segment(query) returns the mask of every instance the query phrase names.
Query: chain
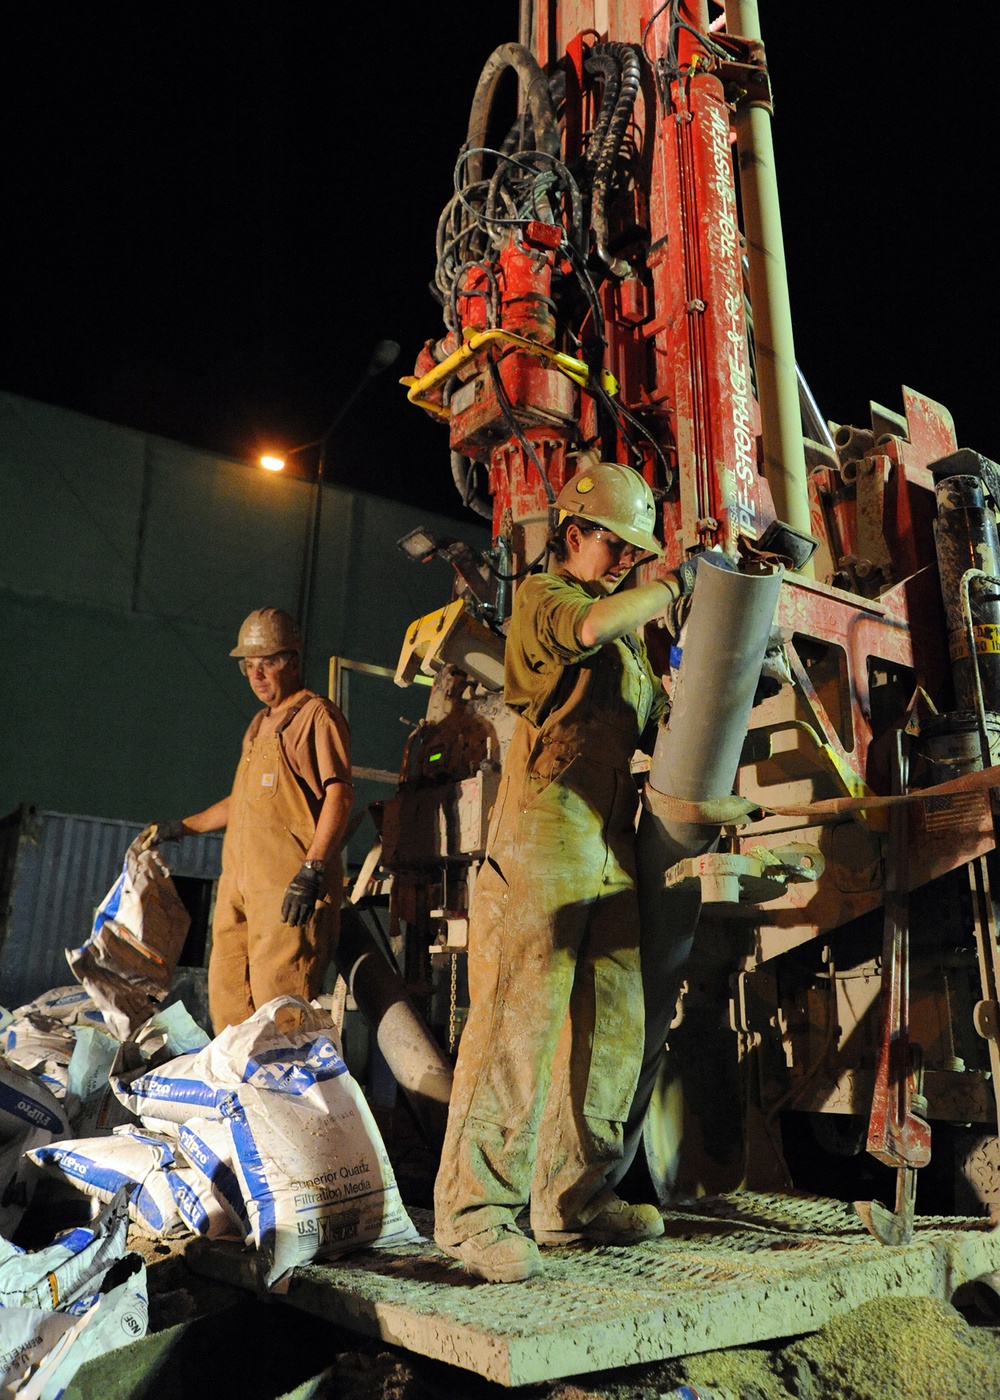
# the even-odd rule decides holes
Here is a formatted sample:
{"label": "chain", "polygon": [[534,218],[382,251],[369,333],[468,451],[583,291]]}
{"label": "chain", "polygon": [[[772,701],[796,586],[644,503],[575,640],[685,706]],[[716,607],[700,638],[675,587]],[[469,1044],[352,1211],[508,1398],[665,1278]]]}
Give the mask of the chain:
{"label": "chain", "polygon": [[449,1053],[453,1058],[456,1052],[457,1038],[457,975],[458,955],[454,951],[451,955],[450,987],[448,1033]]}

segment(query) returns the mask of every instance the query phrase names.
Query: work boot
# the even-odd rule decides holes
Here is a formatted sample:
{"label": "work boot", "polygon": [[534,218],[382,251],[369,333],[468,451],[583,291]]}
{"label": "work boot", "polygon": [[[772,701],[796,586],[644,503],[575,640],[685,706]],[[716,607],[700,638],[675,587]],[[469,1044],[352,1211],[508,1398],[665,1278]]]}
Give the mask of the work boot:
{"label": "work boot", "polygon": [[511,1283],[523,1281],[542,1273],[542,1263],[536,1243],[512,1225],[502,1224],[471,1236],[455,1245],[438,1244],[444,1253],[463,1262],[468,1272],[494,1283]]}
{"label": "work boot", "polygon": [[630,1245],[658,1238],[664,1234],[664,1224],[659,1211],[655,1206],[647,1204],[629,1204],[614,1196],[590,1220],[577,1226],[559,1230],[533,1230],[536,1243],[547,1246],[554,1246],[578,1243]]}

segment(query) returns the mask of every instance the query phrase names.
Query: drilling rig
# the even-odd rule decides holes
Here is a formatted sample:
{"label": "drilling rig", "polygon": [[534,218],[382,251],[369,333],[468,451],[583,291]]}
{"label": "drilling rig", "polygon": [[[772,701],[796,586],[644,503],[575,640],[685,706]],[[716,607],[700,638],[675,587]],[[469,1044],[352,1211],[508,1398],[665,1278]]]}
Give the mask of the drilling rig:
{"label": "drilling rig", "polygon": [[645,795],[639,829],[648,1056],[632,1128],[661,1201],[739,1187],[864,1186],[878,1162],[887,1199],[858,1205],[870,1229],[887,1243],[909,1238],[918,1179],[934,1182],[936,1208],[1000,1212],[997,1097],[1000,1084],[994,768],[1000,752],[1000,467],[958,443],[949,411],[907,387],[896,409],[872,403],[870,426],[826,422],[795,364],[771,134],[771,88],[755,0],[728,0],[721,15],[704,0],[522,0],[520,34],[486,59],[437,233],[433,292],[444,322],[404,381],[411,402],[439,422],[462,503],[491,525],[487,552],[417,532],[400,543],[417,560],[439,555],[455,568],[452,600],[408,629],[395,678],[434,677],[427,715],[410,738],[397,792],[382,808],[381,865],[392,873],[391,918],[407,979],[451,1050],[462,1030],[468,914],[513,717],[502,706],[504,627],[519,582],[544,565],[555,500],[564,482],[591,461],[619,461],[642,473],[657,499],[665,557],[636,571],[644,582],[705,551],[723,552],[733,568],[700,570],[689,614],[676,634],[649,625],[645,642],[674,704],[653,756],[633,763]]}

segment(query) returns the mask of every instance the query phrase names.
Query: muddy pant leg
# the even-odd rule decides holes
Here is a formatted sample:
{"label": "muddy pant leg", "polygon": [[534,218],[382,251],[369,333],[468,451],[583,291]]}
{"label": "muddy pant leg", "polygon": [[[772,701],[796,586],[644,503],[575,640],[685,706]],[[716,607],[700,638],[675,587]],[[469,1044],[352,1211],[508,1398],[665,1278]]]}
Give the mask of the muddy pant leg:
{"label": "muddy pant leg", "polygon": [[311,1000],[321,989],[339,926],[339,910],[328,903],[321,903],[312,919],[305,926],[291,926],[281,920],[280,913],[284,892],[284,887],[258,891],[247,897],[249,976],[253,1005],[258,1008],[279,995],[292,995]]}
{"label": "muddy pant leg", "polygon": [[627,1118],[622,1159],[609,1172],[609,1184],[613,1186],[620,1182],[636,1157],[642,1142],[644,1122],[666,1052],[665,1045],[676,1007],[701,908],[700,892],[672,891],[649,895],[640,890],[641,931],[641,956],[645,1021],[644,1051],[634,1099]]}
{"label": "muddy pant leg", "polygon": [[635,891],[629,887],[604,896],[593,906],[588,934],[578,960],[569,1013],[560,1035],[551,1084],[538,1141],[538,1155],[532,1190],[531,1222],[534,1228],[558,1231],[585,1222],[607,1201],[607,1173],[621,1160],[624,1127],[639,1071],[643,1044],[643,1013],[638,944],[638,912]]}
{"label": "muddy pant leg", "polygon": [[217,1035],[228,1025],[243,1023],[254,1011],[249,982],[247,944],[247,921],[242,899],[233,881],[224,870],[218,886],[212,934],[212,946],[208,974],[209,1007],[213,1028]]}
{"label": "muddy pant leg", "polygon": [[528,1202],[539,1118],[549,1085],[552,1061],[571,993],[575,947],[553,945],[553,915],[535,881],[513,877],[510,887],[488,864],[478,883],[471,920],[469,965],[471,1012],[462,1036],[450,1107],[447,1133],[435,1189],[435,1236],[441,1243],[456,1244],[473,1234],[510,1220]]}

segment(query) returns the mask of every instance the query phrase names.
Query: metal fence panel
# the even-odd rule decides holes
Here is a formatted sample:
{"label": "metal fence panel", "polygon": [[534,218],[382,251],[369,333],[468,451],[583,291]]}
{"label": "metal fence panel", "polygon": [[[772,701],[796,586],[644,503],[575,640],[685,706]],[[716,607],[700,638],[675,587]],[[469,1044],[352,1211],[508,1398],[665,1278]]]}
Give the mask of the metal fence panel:
{"label": "metal fence panel", "polygon": [[[142,828],[139,823],[44,811],[27,806],[0,822],[0,1005],[13,1009],[52,987],[73,982],[65,957],[65,949],[79,946],[90,933],[94,912],[120,872],[127,847]],[[164,859],[173,874],[216,881],[221,871],[222,833],[210,833],[163,846]]]}

